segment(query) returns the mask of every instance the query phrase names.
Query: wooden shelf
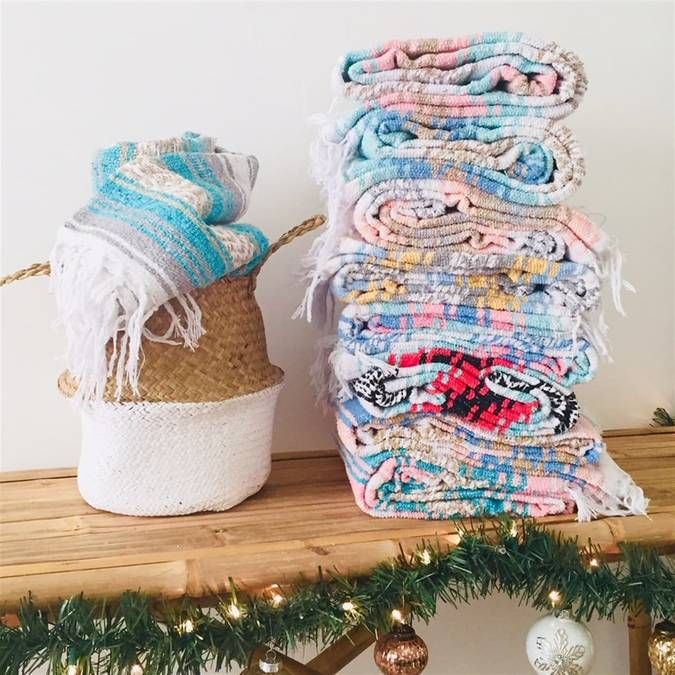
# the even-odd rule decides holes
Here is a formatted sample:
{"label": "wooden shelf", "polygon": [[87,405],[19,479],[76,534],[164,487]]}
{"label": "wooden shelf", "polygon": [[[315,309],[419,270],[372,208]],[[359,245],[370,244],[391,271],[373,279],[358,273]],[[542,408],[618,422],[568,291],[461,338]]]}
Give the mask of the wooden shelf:
{"label": "wooden shelf", "polygon": [[[91,597],[114,597],[126,590],[141,590],[151,595],[172,598],[183,596],[206,597],[225,591],[230,575],[241,589],[254,590],[272,584],[315,578],[318,566],[353,574],[365,573],[384,558],[397,555],[399,545],[412,550],[421,539],[437,539],[451,544],[457,542],[456,524],[450,521],[377,520],[364,514],[355,506],[342,464],[335,452],[291,453],[275,456],[271,478],[260,493],[228,512],[164,518],[143,518],[114,515],[92,509],[78,496],[74,469],[0,473],[0,609],[10,612],[30,590],[38,604],[47,604],[80,592]],[[610,554],[618,552],[618,542],[641,542],[665,552],[675,551],[675,429],[612,431],[605,435],[611,453],[652,499],[649,517],[610,518],[579,524],[571,516],[542,519],[549,527],[570,536],[578,535],[583,545],[590,538]]]}

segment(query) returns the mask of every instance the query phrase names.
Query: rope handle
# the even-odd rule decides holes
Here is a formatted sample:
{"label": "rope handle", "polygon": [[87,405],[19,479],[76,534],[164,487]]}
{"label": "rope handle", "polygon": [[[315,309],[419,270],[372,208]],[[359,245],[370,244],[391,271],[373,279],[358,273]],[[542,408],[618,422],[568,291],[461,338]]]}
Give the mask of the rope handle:
{"label": "rope handle", "polygon": [[[262,266],[273,253],[296,238],[312,231],[324,224],[326,218],[322,215],[315,215],[292,228],[285,233],[273,244],[268,249],[265,255],[256,268],[251,274],[254,280]],[[33,264],[25,268],[20,269],[8,275],[0,277],[0,287],[19,281],[33,277],[42,276],[48,276],[50,273],[50,264],[47,262]]]}
{"label": "rope handle", "polygon": [[47,261],[43,263],[36,263],[16,271],[6,276],[0,277],[0,287],[18,281],[37,276],[50,275],[50,265]]}

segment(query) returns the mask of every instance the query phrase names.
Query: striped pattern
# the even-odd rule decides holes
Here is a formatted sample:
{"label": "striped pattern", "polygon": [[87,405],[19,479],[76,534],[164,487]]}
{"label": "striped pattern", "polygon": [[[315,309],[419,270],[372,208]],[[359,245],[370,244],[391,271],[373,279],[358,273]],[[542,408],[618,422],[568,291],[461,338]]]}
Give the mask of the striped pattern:
{"label": "striped pattern", "polygon": [[345,143],[350,150],[350,162],[345,166],[346,194],[354,202],[375,185],[388,180],[428,180],[460,182],[509,202],[529,206],[546,206],[559,203],[577,190],[585,172],[585,164],[578,144],[567,127],[546,119],[489,117],[474,119],[459,119],[428,117],[414,112],[402,113],[386,110],[365,111],[361,109],[337,126],[329,141],[335,143]]}
{"label": "striped pattern", "polygon": [[587,87],[587,81],[583,65],[577,56],[553,43],[543,41],[520,32],[489,32],[453,39],[393,40],[371,49],[349,52],[338,65],[338,78],[341,90],[348,96],[366,102],[369,107],[407,111],[411,109],[439,117],[472,117],[493,115],[561,118],[571,113],[578,105]]}
{"label": "striped pattern", "polygon": [[328,394],[336,410],[340,449],[358,506],[373,516],[435,519],[511,513],[522,516],[540,516],[578,511],[579,518],[645,512],[643,492],[606,455],[600,434],[582,415],[573,387],[592,378],[605,347],[599,309],[603,278],[612,277],[615,302],[620,284],[619,259],[611,238],[582,214],[560,204],[579,187],[585,171],[584,159],[571,132],[556,121],[575,109],[587,85],[579,59],[557,47],[514,33],[492,33],[453,40],[411,40],[348,54],[338,66],[343,92],[363,104],[354,112],[324,128],[315,149],[315,170],[328,196],[329,228],[313,250],[314,268],[307,298],[321,308],[325,292],[341,303],[336,342],[316,367],[316,381],[328,384]]}
{"label": "striped pattern", "polygon": [[605,452],[601,438],[588,420],[581,418],[574,431],[552,437],[542,449],[541,438],[521,438],[515,443],[504,438],[494,439],[466,424],[454,425],[443,419],[433,418],[419,419],[395,426],[369,425],[357,427],[347,408],[339,407],[337,422],[340,450],[357,503],[366,512],[373,516],[426,519],[436,519],[496,515],[506,512],[525,517],[571,512],[574,505],[570,493],[582,494],[589,516],[599,513],[622,515],[631,512],[629,500],[616,496],[628,491],[621,483],[629,480]]}
{"label": "striped pattern", "polygon": [[[100,398],[108,375],[115,374],[119,391],[126,381],[136,390],[142,338],[180,341],[193,348],[202,332],[199,309],[188,295],[192,289],[202,288],[227,275],[246,275],[259,263],[267,248],[267,240],[256,227],[232,223],[246,211],[257,173],[257,161],[254,157],[227,152],[217,147],[213,138],[189,133],[180,138],[140,143],[123,143],[99,152],[93,166],[95,193],[90,202],[63,225],[50,258],[60,318],[69,337],[68,368],[80,382],[79,398]],[[162,305],[170,308],[174,321],[166,335],[154,336],[144,329],[145,320]],[[107,344],[112,340],[115,349],[108,359]]]}

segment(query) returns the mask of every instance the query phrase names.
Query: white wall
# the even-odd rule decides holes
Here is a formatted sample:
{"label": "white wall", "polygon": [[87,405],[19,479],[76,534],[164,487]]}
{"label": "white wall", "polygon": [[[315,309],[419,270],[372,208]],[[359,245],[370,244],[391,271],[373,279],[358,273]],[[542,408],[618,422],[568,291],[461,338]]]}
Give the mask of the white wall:
{"label": "white wall", "polygon": [[[591,87],[580,109],[568,121],[587,152],[588,178],[572,203],[602,215],[608,229],[619,238],[626,257],[626,275],[640,291],[626,300],[628,319],[608,311],[615,361],[601,369],[596,380],[579,391],[585,408],[605,427],[644,426],[656,406],[675,407],[673,168],[673,8],[671,3],[466,2],[418,3],[131,3],[4,3],[2,45],[2,273],[46,258],[58,225],[89,197],[89,161],[95,149],[118,141],[165,137],[190,129],[217,136],[225,147],[256,154],[262,167],[247,218],[274,238],[306,216],[322,210],[322,201],[308,173],[307,153],[314,132],[307,118],[331,104],[330,72],[338,56],[348,49],[372,45],[389,38],[434,35],[448,36],[493,29],[522,30],[552,39],[579,53],[586,63]],[[34,279],[2,290],[2,467],[6,469],[75,465],[78,453],[77,419],[55,391],[55,379],[61,369],[62,337],[52,326],[54,311],[46,279]],[[297,278],[298,261],[310,243],[308,238],[275,254],[260,277],[258,297],[265,316],[271,357],[287,371],[287,385],[281,401],[274,444],[276,450],[302,450],[332,446],[330,423],[314,410],[307,372],[317,331],[289,317],[303,293]],[[522,639],[531,614],[494,599],[459,615],[448,610],[427,630],[433,647],[432,673],[525,673]],[[593,630],[604,637],[596,675],[620,675],[625,656],[623,629],[606,624]],[[366,658],[347,672],[373,672]]]}

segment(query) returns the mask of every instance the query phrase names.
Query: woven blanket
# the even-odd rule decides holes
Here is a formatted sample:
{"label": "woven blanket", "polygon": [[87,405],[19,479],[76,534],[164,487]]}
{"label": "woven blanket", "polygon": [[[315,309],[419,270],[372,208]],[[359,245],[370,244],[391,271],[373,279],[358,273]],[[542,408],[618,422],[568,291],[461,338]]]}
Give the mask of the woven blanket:
{"label": "woven blanket", "polygon": [[[412,199],[424,210],[428,205],[428,197],[420,203],[418,190],[442,191],[455,185],[461,185],[482,202],[480,207],[534,220],[543,216],[539,211],[528,212],[524,207],[544,207],[559,203],[577,189],[584,172],[584,161],[576,142],[566,128],[547,119],[494,117],[463,120],[427,117],[376,109],[369,112],[359,111],[346,122],[326,125],[313,151],[313,170],[326,193],[328,204],[327,230],[314,244],[308,259],[308,266],[313,269],[304,307],[311,318],[314,298],[320,311],[325,302],[326,287],[321,285],[317,274],[326,267],[329,258],[335,254],[340,238],[359,228],[363,211],[382,199]],[[551,235],[540,233],[529,237],[530,246],[523,251],[526,255],[531,248],[547,250],[555,240],[555,233]],[[430,235],[426,248],[433,247],[434,233],[427,231],[420,233],[420,238]],[[594,244],[591,229],[586,234],[582,225],[576,241],[585,233]],[[572,249],[580,249],[584,247],[572,242]],[[501,201],[519,207],[501,206]],[[557,246],[563,254],[561,237]]]}
{"label": "woven blanket", "polygon": [[469,306],[526,313],[574,316],[599,304],[601,283],[597,268],[566,261],[559,262],[516,254],[475,254],[437,249],[383,249],[345,237],[340,243],[340,254],[331,260],[323,272],[330,277],[332,293],[344,303],[368,304],[376,302],[422,302]]}
{"label": "woven blanket", "polygon": [[604,445],[596,429],[583,416],[573,431],[551,437],[521,438],[514,442],[452,423],[448,418],[400,418],[385,425],[356,426],[349,412],[341,407],[338,411],[338,430],[340,449],[357,504],[363,510],[372,516],[427,519],[496,515],[504,512],[534,517],[571,512],[576,505],[579,520],[584,521],[600,515],[644,514],[648,503],[641,491],[604,451]]}
{"label": "woven blanket", "polygon": [[359,343],[359,351],[369,351],[364,345],[372,341],[375,337],[391,341],[405,340],[426,332],[432,340],[426,343],[431,344],[441,336],[444,340],[453,335],[468,341],[493,347],[509,344],[515,349],[554,356],[574,354],[588,343],[597,354],[608,356],[607,339],[607,327],[594,312],[580,316],[537,314],[480,308],[463,305],[446,305],[435,303],[378,302],[365,305],[350,304],[344,307],[339,320],[338,335],[342,341],[354,341]]}
{"label": "woven blanket", "polygon": [[572,358],[589,343],[578,321],[533,315],[523,322],[524,317],[505,312],[486,310],[479,312],[472,308],[454,307],[417,303],[374,303],[370,305],[347,305],[340,314],[337,331],[340,342],[352,350],[369,353],[371,348],[381,352],[380,346],[398,342],[424,341],[428,344],[444,340],[458,340],[491,349],[505,348],[542,355],[549,355],[553,358]]}
{"label": "woven blanket", "polygon": [[399,180],[379,183],[363,194],[353,208],[353,228],[367,243],[383,248],[439,248],[468,253],[514,253],[552,260],[567,260],[591,265],[606,253],[610,245],[608,235],[582,213],[561,205],[546,207],[525,207],[506,202],[461,182],[429,180]]}
{"label": "woven blanket", "polygon": [[347,384],[341,388],[342,405],[353,417],[359,426],[378,420],[393,418],[403,414],[445,415],[474,424],[480,429],[512,436],[530,436],[542,433],[562,433],[573,427],[579,416],[579,407],[575,395],[565,384],[565,378],[574,382],[579,377],[575,372],[557,380],[544,370],[540,363],[538,369],[501,357],[478,357],[452,349],[430,346],[413,352],[393,351],[384,359],[338,349],[331,359],[337,379]]}
{"label": "woven blanket", "polygon": [[577,56],[553,43],[542,41],[519,32],[496,32],[479,34],[449,40],[427,39],[388,42],[378,47],[348,53],[338,65],[338,79],[341,89],[346,95],[366,102],[372,106],[402,110],[414,109],[439,117],[470,117],[493,115],[559,118],[566,116],[576,108],[586,89],[587,82],[582,63]]}
{"label": "woven blanket", "polygon": [[[67,366],[79,382],[78,399],[102,397],[107,377],[116,377],[118,396],[125,382],[137,393],[142,337],[194,347],[203,332],[199,308],[189,293],[227,275],[246,275],[257,265],[267,248],[267,241],[260,231],[248,225],[230,224],[245,212],[257,173],[257,160],[251,156],[228,152],[216,146],[215,139],[190,133],[178,138],[140,143],[123,143],[101,151],[94,163],[95,194],[89,202],[61,227],[50,260],[59,318],[65,327],[68,340]],[[163,305],[174,319],[165,335],[152,335],[145,327],[146,319]]]}
{"label": "woven blanket", "polygon": [[[580,184],[585,171],[584,160],[577,142],[566,127],[546,119],[496,117],[462,120],[429,117],[376,109],[368,112],[362,110],[337,125],[334,131],[324,130],[325,141],[344,145],[346,194],[350,202],[359,198],[365,191],[383,180],[400,179],[437,179],[463,182],[510,202],[531,206],[556,204],[571,195]],[[330,148],[326,151],[329,157],[334,154]]]}
{"label": "woven blanket", "polygon": [[[389,363],[396,362],[394,355],[424,352],[437,349],[460,353],[480,359],[502,359],[521,368],[527,368],[542,374],[567,387],[588,381],[593,377],[598,365],[597,352],[587,340],[581,338],[575,343],[558,342],[546,347],[534,344],[525,344],[493,338],[489,333],[484,337],[478,332],[473,340],[468,331],[444,333],[424,330],[382,331],[365,339],[363,334],[351,336],[338,333],[338,350],[345,350],[352,355],[370,357]],[[342,386],[352,375],[345,376],[338,372]],[[337,357],[331,355],[332,362]]]}

